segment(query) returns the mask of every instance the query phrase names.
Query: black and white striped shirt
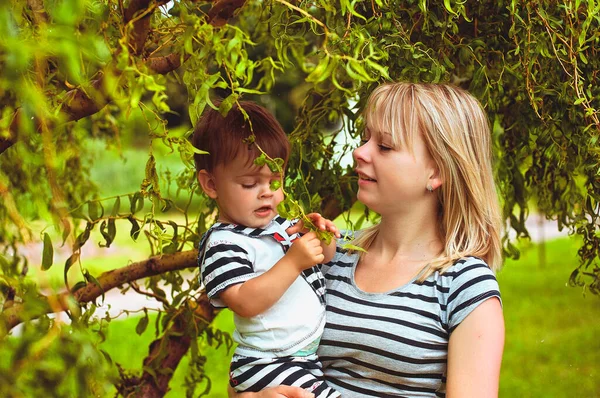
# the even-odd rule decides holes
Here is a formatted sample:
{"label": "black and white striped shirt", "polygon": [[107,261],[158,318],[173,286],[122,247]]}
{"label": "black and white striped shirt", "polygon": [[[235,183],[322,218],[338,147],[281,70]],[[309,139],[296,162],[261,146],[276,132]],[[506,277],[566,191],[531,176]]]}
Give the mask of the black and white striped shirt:
{"label": "black and white striped shirt", "polygon": [[[246,318],[234,314],[235,331],[232,338],[239,344],[235,352],[246,357],[269,358],[292,355],[319,339],[325,323],[325,287],[323,275],[317,265],[303,271],[275,304],[256,317]],[[220,299],[220,293],[229,287],[259,276],[271,269],[285,254],[299,234],[288,235],[286,229],[293,225],[292,221],[276,216],[265,228],[249,228],[242,225],[219,223],[214,224],[202,238],[199,248],[199,265],[201,269],[201,277],[211,303],[216,307],[226,307],[225,303]]]}
{"label": "black and white striped shirt", "polygon": [[368,293],[360,290],[354,282],[354,271],[359,256],[347,254],[339,249],[334,259],[322,267],[327,287],[327,321],[318,352],[323,365],[326,379],[330,385],[347,397],[445,397],[445,389],[449,335],[479,304],[491,297],[500,297],[498,284],[493,273],[483,260],[473,257],[467,257],[457,262],[443,274],[435,273],[420,284],[413,281],[392,291],[384,293]]}

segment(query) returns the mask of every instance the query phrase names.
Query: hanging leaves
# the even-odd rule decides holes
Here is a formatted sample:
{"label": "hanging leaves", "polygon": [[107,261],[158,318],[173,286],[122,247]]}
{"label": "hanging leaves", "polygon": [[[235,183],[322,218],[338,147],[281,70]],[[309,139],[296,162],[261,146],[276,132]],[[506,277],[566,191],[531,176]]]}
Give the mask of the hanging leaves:
{"label": "hanging leaves", "polygon": [[54,252],[51,239],[48,233],[44,233],[43,243],[42,264],[42,270],[48,270],[52,266],[53,262],[53,258]]}

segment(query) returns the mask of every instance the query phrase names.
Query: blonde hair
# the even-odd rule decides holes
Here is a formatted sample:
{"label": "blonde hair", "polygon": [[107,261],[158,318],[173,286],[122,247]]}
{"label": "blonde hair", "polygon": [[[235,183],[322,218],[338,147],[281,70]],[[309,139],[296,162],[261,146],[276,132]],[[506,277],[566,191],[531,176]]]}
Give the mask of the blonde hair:
{"label": "blonde hair", "polygon": [[[396,148],[405,148],[412,151],[414,135],[420,133],[439,170],[443,183],[435,192],[440,202],[439,227],[444,247],[440,256],[428,264],[420,277],[420,282],[436,271],[443,272],[457,260],[466,256],[474,256],[484,259],[494,272],[501,267],[502,259],[501,234],[501,219],[497,193],[495,187],[492,163],[491,134],[487,117],[481,105],[471,94],[455,86],[443,84],[389,83],[380,86],[370,95],[364,113],[366,128],[375,132],[389,132],[392,136],[392,145]],[[379,231],[378,224],[360,232],[353,244],[368,250]]]}

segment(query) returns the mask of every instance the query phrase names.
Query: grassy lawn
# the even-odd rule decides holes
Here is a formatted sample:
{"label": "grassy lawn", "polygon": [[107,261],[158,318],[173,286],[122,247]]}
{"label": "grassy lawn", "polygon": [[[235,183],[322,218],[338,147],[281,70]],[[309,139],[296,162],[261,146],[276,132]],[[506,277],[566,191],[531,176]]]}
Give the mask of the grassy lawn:
{"label": "grassy lawn", "polygon": [[[584,297],[580,289],[566,286],[569,274],[577,263],[577,242],[571,239],[564,238],[546,243],[547,264],[541,266],[538,262],[538,246],[523,247],[522,258],[518,261],[508,260],[498,276],[501,288],[506,322],[506,343],[501,378],[500,397],[600,397],[600,298],[588,294]],[[130,369],[139,369],[143,358],[147,352],[149,342],[155,337],[152,326],[140,337],[135,332],[137,317],[124,320],[113,321],[110,326],[108,338],[102,347],[110,353],[115,361]],[[209,396],[217,398],[226,397],[227,372],[230,353],[223,347],[217,349],[206,347],[202,354],[207,356],[206,371],[213,383]],[[187,359],[183,360],[175,374],[168,397],[179,397],[185,394],[183,384]],[[231,331],[232,321],[230,312],[222,312],[216,320],[216,327]]]}
{"label": "grassy lawn", "polygon": [[523,255],[519,261],[508,260],[498,276],[502,294],[506,327],[506,342],[501,376],[500,397],[600,397],[600,298],[588,294],[584,296],[581,289],[567,286],[568,277],[578,262],[576,254],[579,242],[565,238],[546,243],[547,264],[539,265],[538,246],[532,246],[523,250]]}
{"label": "grassy lawn", "polygon": [[[110,354],[113,361],[120,364],[126,370],[141,370],[143,359],[147,356],[149,345],[155,338],[155,316],[151,316],[151,320],[145,332],[140,336],[136,334],[135,330],[139,317],[131,317],[127,319],[112,321],[109,327],[106,340],[101,347]],[[200,344],[200,354],[206,356],[205,373],[211,381],[211,388],[208,397],[215,398],[227,398],[227,391],[229,359],[233,351],[228,352],[224,344],[218,348],[211,347],[203,340]],[[186,375],[189,359],[189,355],[183,358],[174,375],[170,385],[171,389],[166,396],[172,398],[185,396],[184,380]],[[233,331],[233,319],[231,311],[225,310],[220,313],[213,323],[214,327],[223,330]],[[207,387],[207,381],[197,387],[196,395]]]}

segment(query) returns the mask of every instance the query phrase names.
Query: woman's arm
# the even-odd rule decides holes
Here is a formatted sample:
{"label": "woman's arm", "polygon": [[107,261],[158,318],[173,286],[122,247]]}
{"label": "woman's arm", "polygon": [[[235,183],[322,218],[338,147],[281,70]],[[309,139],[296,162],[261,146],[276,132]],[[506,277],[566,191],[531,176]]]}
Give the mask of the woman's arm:
{"label": "woman's arm", "polygon": [[266,389],[256,393],[249,392],[245,393],[237,393],[230,385],[228,388],[228,394],[229,398],[314,398],[314,394],[311,393],[303,389],[298,387],[284,386],[280,386]]}
{"label": "woman's arm", "polygon": [[468,315],[452,333],[449,341],[448,354],[447,391],[447,398],[453,398],[458,397],[463,398],[476,397],[481,398],[498,396],[499,380],[505,332],[503,316],[500,301],[496,298],[490,298],[482,303]]}

